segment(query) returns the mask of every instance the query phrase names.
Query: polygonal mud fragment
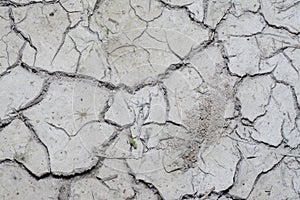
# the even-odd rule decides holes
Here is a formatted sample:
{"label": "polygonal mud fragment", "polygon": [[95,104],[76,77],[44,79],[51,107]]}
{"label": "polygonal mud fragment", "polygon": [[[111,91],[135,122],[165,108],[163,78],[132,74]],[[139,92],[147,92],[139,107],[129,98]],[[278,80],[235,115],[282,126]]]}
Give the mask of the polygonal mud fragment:
{"label": "polygonal mud fragment", "polygon": [[263,19],[260,15],[256,14],[248,13],[246,13],[241,16],[237,17],[231,14],[227,16],[227,19],[218,28],[218,35],[220,39],[222,39],[233,35],[236,36],[249,36],[261,32],[265,26],[265,23]]}
{"label": "polygonal mud fragment", "polygon": [[20,55],[19,55],[23,45],[24,45],[24,41],[13,32],[7,32],[6,34],[1,36],[0,45],[1,56],[0,57],[0,73],[2,73],[7,67],[11,66],[18,60]]}
{"label": "polygonal mud fragment", "polygon": [[105,119],[111,120],[112,121],[122,126],[132,124],[135,120],[135,114],[134,109],[129,103],[132,96],[124,91],[120,91],[115,94],[110,107],[108,111],[105,114]]}
{"label": "polygonal mud fragment", "polygon": [[222,0],[216,1],[218,0],[214,0],[210,1],[207,1],[207,5],[206,12],[204,18],[204,23],[208,25],[213,28],[217,27],[216,26],[222,18],[228,11],[231,5],[231,1],[227,0]]}
{"label": "polygonal mud fragment", "polygon": [[97,155],[97,151],[102,149],[104,143],[108,141],[109,137],[114,133],[114,128],[104,123],[95,122],[93,123],[89,123],[82,128],[77,134],[78,135],[72,137],[68,137],[63,131],[50,128],[46,133],[46,135],[39,134],[41,130],[38,130],[38,134],[41,135],[40,137],[48,147],[50,156],[51,165],[51,169],[52,173],[60,175],[70,175],[88,170],[94,166],[98,161]]}
{"label": "polygonal mud fragment", "polygon": [[281,54],[280,54],[276,56],[277,58],[272,64],[276,65],[276,67],[273,73],[275,77],[276,80],[280,81],[284,81],[292,85],[293,85],[298,82],[298,73],[297,69],[294,68],[294,66],[290,65],[289,61]]}
{"label": "polygonal mud fragment", "polygon": [[[49,71],[61,71],[74,73],[75,72],[77,67],[78,61],[80,55],[78,51],[75,49],[76,47],[72,39],[67,35],[59,51],[57,51],[57,52],[51,61],[51,68],[46,69]],[[43,67],[45,66],[40,66]]]}
{"label": "polygonal mud fragment", "polygon": [[292,130],[288,133],[285,134],[285,138],[287,139],[287,144],[292,148],[297,148],[300,144],[300,118],[298,118],[300,117],[296,118],[295,125]]}
{"label": "polygonal mud fragment", "polygon": [[78,59],[71,58],[75,61],[76,66],[76,70],[74,67],[74,72],[76,71],[78,73],[83,74],[97,78],[99,80],[103,79],[107,74],[108,76],[109,67],[106,60],[105,53],[103,49],[101,41],[100,42],[97,33],[93,33],[86,27],[80,25],[75,28],[69,32],[67,37],[72,41],[72,44],[80,56]]}
{"label": "polygonal mud fragment", "polygon": [[106,123],[95,122],[91,122],[83,126],[78,132],[76,136],[80,138],[81,141],[88,150],[90,153],[94,153],[96,150],[101,149],[114,133],[115,131],[114,127]]}
{"label": "polygonal mud fragment", "polygon": [[[287,65],[290,65],[288,61],[283,54],[278,54],[270,58],[263,60],[261,60],[259,73],[267,73],[273,71],[273,74],[277,72],[277,70],[281,70],[282,69],[278,69],[281,65],[286,66],[286,69],[283,69],[291,72],[291,76],[286,78],[286,80],[292,79],[295,77],[295,73],[294,75],[293,72],[290,71],[290,67]],[[284,73],[280,74],[282,75],[286,74]]]}
{"label": "polygonal mud fragment", "polygon": [[299,12],[296,12],[299,10],[300,6],[299,2],[296,2],[292,0],[279,1],[273,0],[266,0],[261,2],[261,11],[264,16],[268,22],[269,23],[276,26],[280,27],[284,27],[294,32],[299,32],[300,28],[300,24],[299,20],[298,20],[300,16]]}
{"label": "polygonal mud fragment", "polygon": [[266,114],[255,121],[254,127],[257,132],[254,132],[251,136],[255,139],[269,144],[273,146],[276,146],[280,144],[283,138],[283,137],[289,141],[291,141],[294,139],[289,137],[289,135],[295,124],[295,119],[297,115],[295,110],[294,103],[295,103],[293,98],[292,93],[289,88],[281,84],[277,84],[272,91],[272,97],[268,106],[266,106]]}
{"label": "polygonal mud fragment", "polygon": [[191,4],[187,6],[187,9],[191,12],[191,16],[196,20],[202,22],[204,17],[205,12],[204,9],[205,5],[203,0],[199,0],[195,1]]}
{"label": "polygonal mud fragment", "polygon": [[42,179],[38,181],[31,176],[23,169],[18,165],[10,163],[2,163],[0,166],[0,197],[3,199],[12,199],[16,200],[33,199],[39,199],[44,200],[53,199],[57,199],[60,183],[58,180],[48,179]]}
{"label": "polygonal mud fragment", "polygon": [[24,43],[26,41],[24,41],[18,37],[18,35],[11,30],[11,24],[10,24],[8,8],[0,8],[0,28],[1,26],[0,35],[0,64],[0,74],[8,67],[12,65],[15,61],[16,62],[19,55],[19,51]]}
{"label": "polygonal mud fragment", "polygon": [[120,91],[116,93],[112,101],[109,110],[105,114],[105,118],[118,124],[122,126],[131,124],[136,121],[138,126],[145,123],[151,122],[164,123],[167,118],[167,102],[164,95],[164,91],[162,87],[158,85],[154,87],[145,87],[138,91],[133,95],[126,93],[126,91]]}
{"label": "polygonal mud fragment", "polygon": [[[153,69],[157,74],[162,73],[172,64],[181,62],[180,61],[180,59],[174,55],[174,53],[170,51],[170,48],[166,40],[159,40],[159,38],[156,38],[149,34],[152,32],[158,31],[161,29],[158,27],[148,27],[144,34],[143,33],[140,37],[133,41],[133,45],[134,45],[141,48],[146,50],[148,54],[149,54],[147,58],[149,63]],[[185,37],[187,36],[183,36],[181,37]],[[186,38],[187,40],[190,38]]]}
{"label": "polygonal mud fragment", "polygon": [[265,107],[268,103],[269,101],[269,97],[271,93],[271,88],[273,87],[274,83],[271,77],[269,76],[257,76],[259,77],[249,78],[245,78],[242,83],[239,87],[237,94],[237,98],[240,99],[242,116],[247,119],[251,121],[252,121],[257,117],[265,113]]}
{"label": "polygonal mud fragment", "polygon": [[[18,29],[23,32],[26,37],[30,38],[32,43],[36,48],[36,52],[31,52],[30,50],[32,47],[27,46],[24,51],[23,56],[23,61],[31,65],[39,66],[44,68],[50,71],[61,70],[72,71],[67,67],[72,67],[67,65],[66,64],[66,68],[54,66],[53,62],[57,53],[61,50],[60,46],[63,42],[63,35],[67,28],[69,24],[67,14],[59,4],[44,5],[42,4],[33,4],[23,8],[13,9],[13,13],[15,16],[17,21],[22,20],[17,25]],[[61,56],[56,58],[58,62],[64,62],[65,57]],[[69,52],[66,49],[62,52],[67,53]],[[68,53],[67,56],[73,55]],[[24,18],[24,20],[20,19]]]}
{"label": "polygonal mud fragment", "polygon": [[50,85],[48,91],[40,103],[24,112],[33,122],[34,126],[38,128],[43,126],[50,127],[57,127],[57,129],[62,129],[69,135],[75,135],[78,130],[86,123],[93,120],[98,120],[105,107],[109,97],[109,90],[98,87],[96,83],[77,81],[72,82],[68,80],[53,81]]}
{"label": "polygonal mud fragment", "polygon": [[30,171],[37,176],[41,176],[49,172],[50,172],[49,166],[48,155],[46,147],[41,144],[39,140],[35,138],[33,134],[28,129],[20,120],[14,120],[13,122],[0,132],[0,160],[4,160],[7,159],[11,160],[15,160],[21,163]]}
{"label": "polygonal mud fragment", "polygon": [[135,191],[133,187],[134,184],[133,179],[129,174],[129,170],[127,166],[126,165],[125,160],[110,159],[107,159],[103,162],[103,166],[98,170],[97,174],[97,178],[104,182],[107,187],[113,192],[114,199],[126,199],[134,196],[135,195]]}
{"label": "polygonal mud fragment", "polygon": [[[108,37],[108,39],[114,38],[114,34],[123,34],[127,36],[131,40],[135,38],[141,34],[146,26],[146,22],[143,21],[136,16],[134,11],[130,5],[130,1],[128,0],[122,1],[112,0],[106,0],[98,3],[100,4],[97,6],[91,19],[91,29],[98,32],[101,37]],[[130,35],[125,33],[131,30],[136,30],[130,32]],[[111,49],[107,52],[109,52],[113,49]]]}
{"label": "polygonal mud fragment", "polygon": [[[77,136],[76,138],[72,138],[68,141],[57,141],[62,144],[55,146],[50,143],[44,139],[46,145],[48,145],[51,163],[51,167],[52,173],[59,175],[71,175],[76,173],[80,173],[87,170],[91,169],[98,161],[94,154],[88,151],[91,149],[86,149],[84,145]],[[54,137],[50,138],[56,141],[58,140]]]}
{"label": "polygonal mud fragment", "polygon": [[10,114],[14,114],[14,110],[17,110],[23,107],[37,96],[42,89],[43,79],[37,76],[32,74],[20,67],[15,68],[10,70],[10,72],[4,76],[0,77],[0,118],[8,118]]}
{"label": "polygonal mud fragment", "polygon": [[150,87],[145,87],[137,92],[131,100],[131,104],[136,105],[137,120],[142,124],[145,123],[154,122],[161,123],[165,123],[167,119],[167,109],[168,103],[166,99],[165,98],[165,93],[164,89],[162,85],[156,85],[158,86]]}
{"label": "polygonal mud fragment", "polygon": [[255,187],[255,182],[259,175],[260,174],[268,171],[282,159],[282,156],[275,153],[275,149],[267,147],[265,145],[253,143],[239,143],[238,147],[241,153],[242,159],[238,167],[238,170],[235,179],[234,186],[230,190],[230,194],[239,198],[246,199],[249,195],[253,187]]}
{"label": "polygonal mud fragment", "polygon": [[198,161],[195,168],[193,170],[194,177],[193,179],[193,183],[195,190],[202,193],[215,186],[215,191],[219,192],[228,189],[234,182],[234,178],[236,171],[236,167],[240,159],[239,153],[236,147],[234,142],[230,139],[226,137],[227,138],[222,138],[214,145],[206,147],[204,146],[199,155]]}
{"label": "polygonal mud fragment", "polygon": [[101,153],[100,156],[110,158],[117,158],[115,159],[122,158],[127,158],[132,157],[132,153],[131,151],[132,149],[130,144],[130,140],[131,136],[129,131],[127,128],[119,133],[119,135],[110,145],[105,152]]}
{"label": "polygonal mud fragment", "polygon": [[282,141],[282,126],[284,125],[284,121],[283,116],[279,109],[276,107],[276,103],[271,99],[271,100],[265,115],[259,118],[255,121],[254,127],[256,131],[253,131],[251,137],[260,142],[263,142],[272,146],[278,146]]}
{"label": "polygonal mud fragment", "polygon": [[[300,67],[300,60],[298,59],[300,55],[300,50],[296,48],[289,48],[285,50],[285,52],[288,58],[291,59],[291,63],[293,64],[294,70],[298,73],[299,73]],[[299,45],[300,41],[298,41],[298,43]]]}
{"label": "polygonal mud fragment", "polygon": [[163,73],[167,67],[163,62],[154,63],[154,66],[150,61],[150,55],[147,49],[136,47],[133,44],[128,46],[120,47],[110,54],[109,58],[109,62],[112,67],[110,72],[111,76],[108,76],[105,80],[113,83],[114,84],[118,84],[122,83],[131,86],[135,86],[142,82],[149,82],[153,80],[159,73]]}
{"label": "polygonal mud fragment", "polygon": [[260,55],[260,51],[257,45],[255,38],[231,37],[226,41],[225,46],[229,59],[228,67],[229,67],[230,72],[231,72],[240,76],[243,76],[247,74],[254,74],[261,71],[259,68]]}
{"label": "polygonal mud fragment", "polygon": [[[177,54],[179,57],[183,58],[188,55],[191,50],[199,45],[206,40],[208,40],[208,31],[199,25],[196,24],[191,21],[186,12],[182,10],[175,10],[165,9],[160,17],[154,21],[149,23],[148,33],[153,37],[160,41],[164,41],[168,43],[170,50]],[[173,16],[178,16],[176,18]]]}
{"label": "polygonal mud fragment", "polygon": [[256,183],[247,199],[263,199],[267,200],[280,199],[298,199],[299,197],[300,186],[299,185],[299,179],[300,171],[298,167],[295,168],[290,165],[294,162],[299,166],[299,161],[297,161],[292,158],[284,159],[284,162],[277,165],[271,170],[257,178]]}
{"label": "polygonal mud fragment", "polygon": [[299,105],[300,103],[300,85],[299,76],[300,64],[297,60],[299,55],[300,55],[300,51],[299,51],[295,49],[288,49],[287,52],[286,57],[280,61],[278,61],[277,66],[273,73],[275,77],[276,80],[281,81],[288,84],[292,86],[295,94],[297,98],[296,99]]}
{"label": "polygonal mud fragment", "polygon": [[161,15],[163,11],[163,7],[162,4],[157,1],[156,0],[147,2],[147,1],[131,0],[129,0],[131,6],[134,10],[136,15],[143,20],[148,22],[149,21],[155,20],[157,18]]}

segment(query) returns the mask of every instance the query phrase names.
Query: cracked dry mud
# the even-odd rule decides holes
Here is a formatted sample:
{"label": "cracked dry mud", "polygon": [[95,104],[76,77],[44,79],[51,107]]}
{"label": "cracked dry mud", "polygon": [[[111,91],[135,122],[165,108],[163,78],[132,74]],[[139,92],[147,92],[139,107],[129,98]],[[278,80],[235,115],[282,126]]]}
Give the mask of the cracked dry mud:
{"label": "cracked dry mud", "polygon": [[194,199],[201,200],[227,200],[232,199],[267,200],[300,200],[300,1],[285,0],[121,0],[0,0],[0,198],[4,200],[58,199],[63,200],[109,200],[113,199],[160,200]]}

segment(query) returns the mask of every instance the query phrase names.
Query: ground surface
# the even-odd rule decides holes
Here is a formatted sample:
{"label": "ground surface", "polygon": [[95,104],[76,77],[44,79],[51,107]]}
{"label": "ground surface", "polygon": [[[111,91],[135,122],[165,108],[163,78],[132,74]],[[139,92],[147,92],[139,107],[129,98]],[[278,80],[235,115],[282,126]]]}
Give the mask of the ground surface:
{"label": "ground surface", "polygon": [[210,200],[245,199],[263,200],[300,199],[300,1],[292,0],[214,0],[69,0],[54,1],[0,0],[0,198],[4,200],[66,199],[79,200],[130,199],[145,200],[206,199]]}

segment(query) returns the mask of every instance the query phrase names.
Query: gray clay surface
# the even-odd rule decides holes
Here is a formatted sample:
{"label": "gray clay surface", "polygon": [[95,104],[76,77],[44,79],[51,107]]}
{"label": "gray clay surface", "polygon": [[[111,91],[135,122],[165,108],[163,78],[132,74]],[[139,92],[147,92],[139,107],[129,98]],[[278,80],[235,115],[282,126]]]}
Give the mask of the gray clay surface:
{"label": "gray clay surface", "polygon": [[36,0],[0,0],[0,199],[5,200],[170,200],[188,199],[193,200],[296,200],[300,198],[300,1],[291,0]]}

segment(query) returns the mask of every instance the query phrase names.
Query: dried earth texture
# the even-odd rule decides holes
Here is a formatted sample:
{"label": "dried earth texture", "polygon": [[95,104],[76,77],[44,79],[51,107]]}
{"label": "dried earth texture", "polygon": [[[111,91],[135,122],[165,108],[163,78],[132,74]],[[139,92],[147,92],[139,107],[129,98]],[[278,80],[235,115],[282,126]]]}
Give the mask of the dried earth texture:
{"label": "dried earth texture", "polygon": [[300,196],[300,1],[292,0],[34,0],[0,0],[0,199],[7,200],[164,200],[298,200]]}

